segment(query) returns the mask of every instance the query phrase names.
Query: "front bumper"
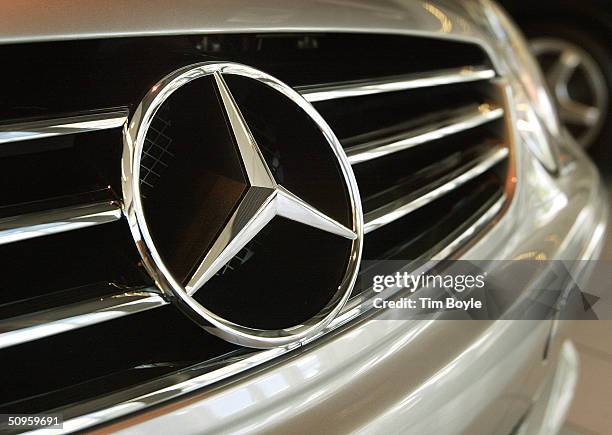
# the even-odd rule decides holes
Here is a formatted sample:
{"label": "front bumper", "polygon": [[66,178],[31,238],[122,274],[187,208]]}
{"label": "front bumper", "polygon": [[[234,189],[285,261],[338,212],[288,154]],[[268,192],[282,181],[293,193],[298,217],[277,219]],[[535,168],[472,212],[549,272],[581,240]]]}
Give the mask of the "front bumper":
{"label": "front bumper", "polygon": [[[316,344],[290,353],[273,364],[256,369],[221,386],[115,424],[110,429],[130,433],[170,433],[180,428],[182,433],[293,432],[324,433],[371,432],[415,434],[510,433],[524,418],[555,367],[563,337],[551,320],[495,321],[461,320],[411,321],[385,320],[383,312],[336,335],[320,339]],[[518,154],[521,185],[509,209],[499,222],[464,255],[465,260],[523,258],[526,253],[537,253],[538,258],[573,260],[597,258],[603,243],[607,217],[607,200],[596,168],[580,150],[570,143],[565,166],[558,177],[551,176],[529,156]]]}

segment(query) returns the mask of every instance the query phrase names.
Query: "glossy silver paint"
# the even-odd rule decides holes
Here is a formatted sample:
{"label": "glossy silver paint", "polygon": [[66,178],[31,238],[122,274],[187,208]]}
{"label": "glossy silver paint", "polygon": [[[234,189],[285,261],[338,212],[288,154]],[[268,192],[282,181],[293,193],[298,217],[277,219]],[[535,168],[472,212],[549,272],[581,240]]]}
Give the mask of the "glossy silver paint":
{"label": "glossy silver paint", "polygon": [[165,300],[153,290],[144,289],[140,291],[124,292],[46,310],[16,317],[0,320],[0,349],[7,347],[25,343],[31,341],[122,317],[131,314],[141,312],[167,304]]}
{"label": "glossy silver paint", "polygon": [[364,233],[368,233],[384,226],[413,212],[448,193],[456,189],[485,172],[507,158],[509,154],[508,148],[504,146],[494,150],[477,159],[470,168],[439,186],[435,188],[423,193],[417,197],[412,195],[400,198],[393,202],[365,214],[364,218],[365,222],[364,229]]}
{"label": "glossy silver paint", "polygon": [[122,127],[127,120],[128,110],[115,111],[98,113],[61,118],[55,118],[43,120],[13,124],[0,125],[0,144],[45,138],[49,137],[81,133]]}
{"label": "glossy silver paint", "polygon": [[517,431],[515,435],[526,435],[535,434],[542,435],[558,433],[565,422],[565,416],[572,402],[576,385],[578,381],[580,359],[577,351],[571,341],[564,341],[560,349],[558,362],[554,372],[547,380],[534,405],[528,416]]}
{"label": "glossy silver paint", "polygon": [[29,213],[0,219],[0,245],[35,238],[112,222],[122,218],[121,207],[116,202],[106,201],[91,204],[87,204]]}
{"label": "glossy silver paint", "polygon": [[[124,131],[124,149],[122,163],[122,182],[125,214],[145,266],[159,288],[206,330],[230,342],[250,347],[261,348],[294,344],[316,335],[336,317],[348,299],[357,277],[361,256],[363,229],[363,216],[359,194],[353,173],[340,144],[330,128],[313,107],[293,89],[265,73],[250,67],[234,63],[220,63],[210,62],[187,66],[170,74],[154,85],[134,113]],[[248,190],[198,268],[185,287],[175,279],[164,263],[154,243],[145,218],[140,191],[140,161],[147,131],[157,110],[173,92],[193,80],[212,75],[218,89],[238,147],[238,153],[243,161],[249,184]],[[276,216],[281,216],[352,240],[351,249],[342,280],[329,301],[315,316],[299,325],[277,330],[257,329],[239,325],[213,313],[191,296]],[[309,205],[276,182],[264,158],[223,78],[230,73],[255,80],[272,88],[303,110],[322,134],[322,140],[326,140],[337,159],[349,198],[351,223],[352,228],[347,228]]]}
{"label": "glossy silver paint", "polygon": [[493,108],[486,104],[478,106],[470,106],[460,110],[460,114],[444,120],[430,124],[418,129],[390,137],[361,144],[348,148],[346,152],[350,163],[354,165],[402,151],[419,145],[470,129],[501,118],[504,113],[503,108]]}
{"label": "glossy silver paint", "polygon": [[[448,38],[484,42],[482,28],[477,21],[472,21],[480,12],[477,7],[471,10],[451,1],[428,2],[419,0],[398,2],[389,0],[370,1],[358,0],[349,3],[335,0],[320,0],[314,8],[310,2],[298,0],[287,0],[281,4],[268,0],[253,0],[246,5],[240,0],[229,0],[222,2],[211,0],[198,1],[178,0],[173,3],[173,12],[170,18],[166,12],[167,3],[162,0],[138,0],[127,3],[121,0],[108,0],[101,9],[97,0],[83,0],[77,4],[68,0],[58,0],[53,7],[42,0],[31,2],[15,2],[2,4],[3,13],[0,17],[0,42],[4,44],[28,42],[120,37],[188,34],[285,31],[343,31],[432,35]],[[87,13],[96,9],[96,14]],[[23,20],[24,15],[30,19]]]}
{"label": "glossy silver paint", "polygon": [[466,67],[458,69],[450,69],[390,77],[382,79],[360,81],[348,83],[340,83],[323,86],[307,86],[295,88],[310,102],[317,102],[335,99],[363,96],[391,92],[396,92],[414,89],[491,79],[495,76],[495,71],[486,67]]}

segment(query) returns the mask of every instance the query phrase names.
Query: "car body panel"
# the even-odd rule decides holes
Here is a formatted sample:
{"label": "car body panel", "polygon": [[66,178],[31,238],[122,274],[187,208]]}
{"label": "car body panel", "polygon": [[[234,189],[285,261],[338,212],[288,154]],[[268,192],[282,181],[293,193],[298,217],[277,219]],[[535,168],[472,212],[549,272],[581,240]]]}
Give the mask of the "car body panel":
{"label": "car body panel", "polygon": [[[18,2],[3,2],[0,20],[0,43],[10,43],[157,35],[252,32],[311,31],[345,31],[387,33],[437,33],[440,37],[469,38],[477,37],[480,30],[458,16],[458,10],[464,15],[471,9],[452,2],[404,1],[380,0],[373,1],[361,0],[348,1],[318,0],[314,3],[297,0],[288,0],[281,3],[269,0],[258,0],[246,2],[239,0],[229,0],[224,2],[188,0],[174,1],[170,10],[167,3],[161,0],[145,1],[107,0],[103,2],[92,0],[84,0],[77,3],[66,0],[59,0],[51,4],[40,0]],[[443,26],[445,20],[458,20],[457,25]]]}

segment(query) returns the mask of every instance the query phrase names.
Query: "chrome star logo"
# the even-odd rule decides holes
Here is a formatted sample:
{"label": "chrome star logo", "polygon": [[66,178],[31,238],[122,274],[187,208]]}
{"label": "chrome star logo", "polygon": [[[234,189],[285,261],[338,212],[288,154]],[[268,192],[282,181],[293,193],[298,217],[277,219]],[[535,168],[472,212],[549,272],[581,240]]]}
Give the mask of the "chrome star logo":
{"label": "chrome star logo", "polygon": [[[363,233],[363,217],[357,185],[349,162],[337,138],[315,108],[293,89],[266,73],[241,64],[208,62],[188,66],[171,73],[154,85],[134,112],[125,128],[122,168],[123,208],[144,267],[164,296],[206,331],[239,345],[261,348],[286,345],[307,339],[321,332],[340,312],[351,294],[360,265]],[[247,121],[263,125],[269,135],[259,140],[275,150],[284,174],[276,180]],[[236,268],[228,267],[245,249],[256,253]],[[242,113],[229,87],[236,93],[248,92],[246,100],[238,99],[247,118]],[[149,176],[145,188],[140,181],[143,173]],[[305,164],[309,168],[303,175],[300,170]],[[251,250],[255,236],[257,249]],[[173,150],[173,140],[180,142]]]}
{"label": "chrome star logo", "polygon": [[187,293],[191,296],[196,292],[225,265],[277,215],[351,240],[357,239],[357,233],[332,219],[305,202],[276,182],[264,158],[221,74],[215,72],[213,76],[232,130],[249,185],[248,190],[230,219],[186,286]]}

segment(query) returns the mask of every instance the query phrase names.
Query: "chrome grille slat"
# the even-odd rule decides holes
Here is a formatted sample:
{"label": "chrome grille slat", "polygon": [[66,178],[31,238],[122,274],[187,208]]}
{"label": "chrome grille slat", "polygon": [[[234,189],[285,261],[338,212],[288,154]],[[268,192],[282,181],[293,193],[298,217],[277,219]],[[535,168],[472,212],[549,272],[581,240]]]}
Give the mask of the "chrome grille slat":
{"label": "chrome grille slat", "polygon": [[457,115],[448,118],[401,134],[364,143],[348,148],[346,152],[350,163],[354,165],[402,151],[476,127],[501,118],[505,112],[502,107],[492,107],[487,104],[483,104],[479,106],[468,106],[457,111]]}
{"label": "chrome grille slat", "polygon": [[0,349],[28,342],[114,319],[156,308],[168,303],[151,288],[132,292],[124,292],[41,311],[0,320]]}
{"label": "chrome grille slat", "polygon": [[457,237],[449,243],[432,257],[432,261],[440,261],[448,258],[463,245],[473,237],[494,219],[502,210],[508,199],[507,195],[503,193],[488,209],[468,228]]}
{"label": "chrome grille slat", "polygon": [[465,67],[388,77],[360,81],[336,83],[330,84],[298,87],[297,90],[310,102],[317,102],[335,99],[354,97],[409,90],[414,89],[492,79],[495,75],[495,71],[490,68],[482,66],[465,66]]}
{"label": "chrome grille slat", "polygon": [[115,201],[103,201],[93,203],[40,211],[0,219],[0,245],[49,235],[112,222],[120,219],[122,215],[121,207]]}
{"label": "chrome grille slat", "polygon": [[443,180],[442,184],[433,187],[427,186],[412,194],[405,196],[375,210],[365,213],[364,220],[365,220],[364,231],[366,234],[403,217],[416,210],[428,204],[436,199],[474,179],[488,170],[508,157],[509,153],[508,148],[501,147],[488,153],[471,164],[469,168],[462,168],[457,171],[461,174],[453,176],[447,180]]}
{"label": "chrome grille slat", "polygon": [[75,134],[108,129],[118,128],[124,125],[127,120],[128,114],[128,109],[118,110],[79,115],[67,117],[46,119],[46,120],[0,125],[0,144],[46,138],[56,136]]}

